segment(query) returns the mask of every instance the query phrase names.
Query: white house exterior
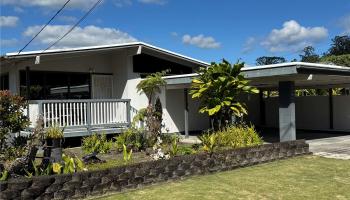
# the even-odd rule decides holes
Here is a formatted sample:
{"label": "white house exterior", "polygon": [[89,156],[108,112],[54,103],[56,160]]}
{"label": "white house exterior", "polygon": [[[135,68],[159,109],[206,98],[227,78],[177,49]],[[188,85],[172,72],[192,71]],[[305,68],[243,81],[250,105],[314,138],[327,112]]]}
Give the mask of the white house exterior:
{"label": "white house exterior", "polygon": [[[193,78],[198,75],[194,73],[200,67],[210,65],[204,62],[144,43],[138,42],[118,45],[98,46],[82,48],[43,51],[38,51],[7,54],[1,58],[0,72],[1,76],[0,89],[9,89],[12,93],[24,96],[29,100],[29,109],[26,111],[32,123],[32,129],[39,115],[43,116],[46,126],[55,125],[66,126],[65,137],[83,136],[95,132],[117,133],[126,128],[137,111],[147,106],[148,101],[145,95],[137,92],[136,86],[146,74],[171,68],[171,75],[164,78],[167,82],[159,97],[163,107],[164,132],[184,132],[188,134],[192,131],[198,131],[208,129],[210,123],[207,115],[198,113],[199,102],[192,99],[188,94],[189,87]],[[280,91],[279,97],[264,98],[261,94],[242,97],[243,101],[248,105],[249,114],[247,120],[260,127],[272,127],[279,128],[281,140],[295,140],[296,129],[350,132],[350,96],[312,96],[294,97],[294,89],[305,88],[321,88],[350,87],[350,69],[345,67],[295,62],[275,65],[243,68],[243,72],[253,85],[264,91],[276,90]]]}
{"label": "white house exterior", "polygon": [[[23,52],[18,55],[14,53],[9,53],[2,57],[0,71],[4,80],[8,81],[8,89],[13,93],[27,97],[30,101],[29,113],[33,128],[40,112],[46,122],[46,126],[56,124],[66,127],[65,137],[79,136],[87,133],[88,124],[97,126],[92,131],[118,132],[127,125],[132,117],[138,110],[147,106],[147,97],[137,92],[136,86],[146,74],[160,70],[171,69],[170,73],[176,75],[195,72],[200,66],[207,66],[207,63],[175,53],[143,43],[130,43],[119,45],[97,46],[84,48],[66,49],[58,50]],[[179,91],[163,89],[160,97],[163,107],[165,131],[176,132],[184,130],[182,117],[184,112],[175,107],[177,102],[181,102],[184,98],[183,93],[178,95]],[[201,130],[208,127],[209,122],[200,123],[201,116],[195,112],[190,112],[197,116],[193,118],[198,120],[198,124],[191,126],[191,130]],[[29,94],[25,88],[30,87]],[[190,101],[195,106],[198,103]],[[127,111],[130,105],[131,113]],[[112,125],[118,123],[118,128]],[[168,110],[175,111],[170,114]]]}

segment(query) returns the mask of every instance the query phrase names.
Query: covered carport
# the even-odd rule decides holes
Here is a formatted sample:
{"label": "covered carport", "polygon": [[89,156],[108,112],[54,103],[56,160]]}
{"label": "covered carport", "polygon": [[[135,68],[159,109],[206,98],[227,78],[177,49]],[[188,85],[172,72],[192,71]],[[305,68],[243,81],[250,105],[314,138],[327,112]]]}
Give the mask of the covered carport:
{"label": "covered carport", "polygon": [[[270,113],[263,100],[263,91],[278,91],[278,96],[275,100],[277,109],[274,115],[278,115],[277,119],[275,120],[279,130],[279,137],[280,141],[296,140],[297,124],[302,124],[302,120],[297,119],[296,112],[296,102],[295,89],[329,89],[329,96],[327,97],[327,104],[315,109],[324,109],[328,116],[322,117],[328,120],[327,125],[321,121],[313,125],[312,129],[317,131],[317,129],[326,131],[330,130],[334,130],[346,132],[350,132],[350,95],[341,99],[342,108],[334,109],[334,98],[331,91],[332,88],[350,88],[350,68],[340,66],[310,63],[293,62],[288,63],[243,68],[242,71],[247,79],[251,80],[251,85],[256,86],[261,91],[259,96],[252,98],[246,98],[248,107],[252,107],[249,111],[253,117],[247,117],[257,119],[253,123],[259,126],[264,126]],[[185,103],[183,114],[184,112],[185,133],[189,134],[186,128],[191,120],[188,117],[188,100],[187,89],[190,85],[191,81],[197,74],[191,74],[187,75],[165,77],[167,84],[167,88],[183,88]],[[338,125],[334,119],[335,113],[338,109],[342,112],[342,124]],[[317,119],[320,116],[315,115],[311,112],[303,115],[299,115],[300,119],[306,116],[308,117],[304,119],[313,118]],[[317,105],[318,99],[311,99],[311,104]],[[323,124],[322,128],[316,127]],[[299,110],[303,110],[299,105]]]}

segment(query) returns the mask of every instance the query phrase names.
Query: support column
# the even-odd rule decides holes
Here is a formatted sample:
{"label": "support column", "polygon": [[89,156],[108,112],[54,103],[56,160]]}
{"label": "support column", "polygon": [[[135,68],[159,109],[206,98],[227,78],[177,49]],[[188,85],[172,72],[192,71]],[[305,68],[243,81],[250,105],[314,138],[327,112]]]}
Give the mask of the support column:
{"label": "support column", "polygon": [[279,82],[279,122],[280,140],[281,142],[295,140],[296,138],[296,133],[295,112],[295,86],[294,82],[290,81],[287,81],[283,82]]}
{"label": "support column", "polygon": [[185,138],[188,138],[189,136],[189,122],[188,115],[189,111],[188,106],[188,90],[186,87],[184,90],[184,112],[185,128]]}
{"label": "support column", "polygon": [[334,113],[333,104],[333,91],[331,87],[329,90],[328,88],[329,102],[329,128],[332,129],[334,128],[333,111]]}
{"label": "support column", "polygon": [[266,124],[266,119],[265,115],[266,117],[265,110],[265,104],[263,96],[263,92],[264,92],[263,90],[259,90],[259,96],[260,112],[260,124],[261,126],[265,126]]}

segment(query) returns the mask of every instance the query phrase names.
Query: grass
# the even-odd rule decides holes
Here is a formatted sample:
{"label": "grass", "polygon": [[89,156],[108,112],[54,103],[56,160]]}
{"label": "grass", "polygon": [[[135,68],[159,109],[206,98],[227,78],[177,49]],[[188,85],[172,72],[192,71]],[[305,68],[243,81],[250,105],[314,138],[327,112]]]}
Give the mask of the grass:
{"label": "grass", "polygon": [[190,200],[195,199],[211,200],[222,199],[303,199],[350,199],[350,161],[330,159],[314,156],[305,156],[295,158],[268,163],[250,167],[203,176],[195,176],[182,181],[177,181],[169,183],[163,183],[141,189],[99,198],[100,200],[125,199],[141,199],[145,200],[164,199]]}

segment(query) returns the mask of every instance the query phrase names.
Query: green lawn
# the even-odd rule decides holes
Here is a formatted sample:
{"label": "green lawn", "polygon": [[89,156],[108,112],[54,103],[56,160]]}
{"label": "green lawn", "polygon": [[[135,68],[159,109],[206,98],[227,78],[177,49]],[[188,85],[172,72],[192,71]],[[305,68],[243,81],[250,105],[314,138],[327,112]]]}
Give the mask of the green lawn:
{"label": "green lawn", "polygon": [[141,199],[145,200],[164,199],[188,200],[197,199],[207,199],[211,200],[222,199],[303,199],[350,199],[350,161],[330,159],[313,156],[305,156],[296,158],[278,161],[240,169],[203,176],[192,177],[185,180],[168,183],[163,183],[137,190],[99,198],[108,200],[117,199]]}

